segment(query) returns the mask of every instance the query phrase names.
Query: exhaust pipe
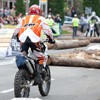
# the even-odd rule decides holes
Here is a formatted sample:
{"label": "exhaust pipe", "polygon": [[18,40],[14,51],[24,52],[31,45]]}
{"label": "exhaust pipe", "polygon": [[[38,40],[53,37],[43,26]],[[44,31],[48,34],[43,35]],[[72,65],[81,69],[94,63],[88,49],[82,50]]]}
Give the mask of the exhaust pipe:
{"label": "exhaust pipe", "polygon": [[26,59],[25,63],[27,67],[31,74],[33,74],[34,71],[33,70],[29,61],[27,60]]}

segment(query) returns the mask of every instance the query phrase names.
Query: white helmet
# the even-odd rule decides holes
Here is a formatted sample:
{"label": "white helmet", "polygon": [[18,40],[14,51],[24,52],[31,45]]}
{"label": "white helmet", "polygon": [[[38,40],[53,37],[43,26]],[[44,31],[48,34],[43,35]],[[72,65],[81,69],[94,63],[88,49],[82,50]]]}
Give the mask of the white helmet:
{"label": "white helmet", "polygon": [[48,15],[48,18],[51,18],[51,15]]}
{"label": "white helmet", "polygon": [[93,11],[92,14],[94,16],[97,14]]}

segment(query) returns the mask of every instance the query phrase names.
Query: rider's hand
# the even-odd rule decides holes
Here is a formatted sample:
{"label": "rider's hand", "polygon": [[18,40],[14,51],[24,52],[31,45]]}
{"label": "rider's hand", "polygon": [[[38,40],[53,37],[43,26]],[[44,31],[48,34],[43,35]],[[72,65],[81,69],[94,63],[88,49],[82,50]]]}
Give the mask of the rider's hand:
{"label": "rider's hand", "polygon": [[49,38],[49,41],[48,42],[52,44],[55,44],[55,40]]}

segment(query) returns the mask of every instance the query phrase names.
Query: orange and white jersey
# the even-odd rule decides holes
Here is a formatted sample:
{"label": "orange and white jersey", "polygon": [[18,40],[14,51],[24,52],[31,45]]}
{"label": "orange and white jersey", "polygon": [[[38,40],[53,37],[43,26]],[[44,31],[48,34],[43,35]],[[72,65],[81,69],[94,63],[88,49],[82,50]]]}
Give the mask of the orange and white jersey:
{"label": "orange and white jersey", "polygon": [[26,38],[29,37],[32,42],[36,43],[40,41],[41,33],[41,28],[44,32],[44,33],[48,35],[48,37],[49,35],[51,39],[53,39],[53,35],[51,30],[46,22],[46,19],[44,17],[37,15],[28,15],[22,18],[22,19],[17,26],[17,27],[14,33],[15,34],[17,35],[18,33],[18,37],[19,39],[22,43],[25,42]]}

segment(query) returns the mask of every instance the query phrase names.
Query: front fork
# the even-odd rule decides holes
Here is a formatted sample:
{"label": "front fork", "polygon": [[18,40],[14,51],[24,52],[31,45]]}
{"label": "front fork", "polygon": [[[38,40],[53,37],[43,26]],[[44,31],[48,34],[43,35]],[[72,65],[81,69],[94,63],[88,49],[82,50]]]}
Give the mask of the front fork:
{"label": "front fork", "polygon": [[44,53],[45,57],[44,61],[43,66],[46,67],[48,59],[48,57],[47,53]]}

